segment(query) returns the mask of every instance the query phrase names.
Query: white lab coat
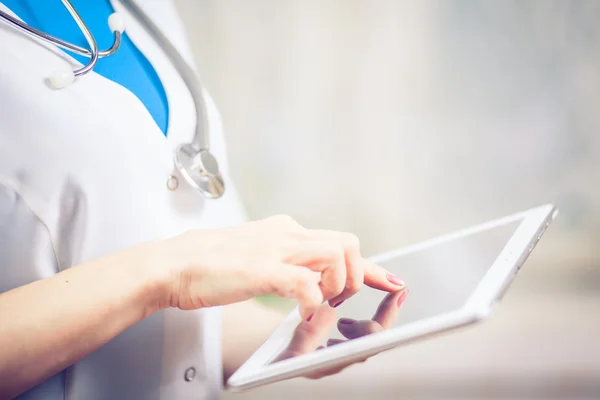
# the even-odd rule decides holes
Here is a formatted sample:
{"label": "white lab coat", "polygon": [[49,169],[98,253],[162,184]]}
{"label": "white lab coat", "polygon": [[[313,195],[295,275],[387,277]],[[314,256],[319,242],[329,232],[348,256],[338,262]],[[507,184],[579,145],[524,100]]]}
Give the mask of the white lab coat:
{"label": "white lab coat", "polygon": [[[125,13],[128,35],[154,66],[165,88],[169,105],[169,125],[167,139],[141,102],[125,88],[95,73],[86,75],[64,90],[51,90],[44,81],[53,71],[74,66],[76,62],[59,49],[30,38],[4,23],[0,23],[0,292],[48,277],[74,265],[142,242],[171,236],[192,228],[215,228],[241,223],[245,217],[229,174],[220,119],[213,103],[208,101],[212,151],[218,159],[226,181],[226,193],[220,200],[206,200],[189,189],[182,179],[176,192],[167,190],[167,180],[174,172],[172,154],[177,144],[191,141],[195,124],[195,113],[191,97],[185,85],[161,50],[118,3],[113,1],[115,8]],[[114,399],[216,399],[221,391],[220,309],[215,308],[195,311],[168,310],[156,314],[130,328],[101,348],[23,395],[23,399]],[[182,25],[170,0],[138,0],[143,8],[191,64],[191,56],[185,40]],[[191,383],[184,379],[185,371],[192,367],[197,371]]]}

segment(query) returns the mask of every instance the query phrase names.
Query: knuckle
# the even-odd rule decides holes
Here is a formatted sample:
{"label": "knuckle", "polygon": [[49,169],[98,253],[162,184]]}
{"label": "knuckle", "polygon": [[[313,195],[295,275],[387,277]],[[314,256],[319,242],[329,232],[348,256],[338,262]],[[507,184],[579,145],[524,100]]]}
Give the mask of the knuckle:
{"label": "knuckle", "polygon": [[330,243],[330,248],[329,246],[331,259],[336,262],[336,267],[337,267],[341,268],[343,264],[345,267],[345,250],[343,246],[337,243]]}
{"label": "knuckle", "polygon": [[352,233],[348,233],[347,239],[349,244],[350,245],[354,247],[360,247],[360,240],[357,235],[356,235]]}
{"label": "knuckle", "polygon": [[346,283],[344,280],[338,279],[335,282],[335,288],[334,286],[335,294],[335,295],[339,295],[340,294],[344,291],[346,287]]}
{"label": "knuckle", "polygon": [[306,235],[306,229],[299,223],[295,219],[288,215],[284,214],[282,214],[271,217],[271,222],[279,229],[289,234],[291,238],[295,240],[300,239],[304,239]]}
{"label": "knuckle", "polygon": [[295,282],[294,288],[295,292],[312,303],[316,301],[310,297],[315,297],[311,294],[314,292],[313,287],[316,283],[314,278],[313,278],[312,274],[308,273],[301,273],[296,277]]}
{"label": "knuckle", "polygon": [[358,237],[358,236],[352,233],[346,233],[344,239],[345,244],[351,248],[354,249],[359,249],[360,247],[360,241]]}
{"label": "knuckle", "polygon": [[315,290],[317,291],[311,291],[309,295],[307,297],[307,303],[311,306],[315,308],[316,308],[323,302],[324,298],[323,293],[319,290]]}
{"label": "knuckle", "polygon": [[307,291],[308,289],[308,283],[305,279],[301,278],[297,278],[294,282],[289,289],[292,296],[293,296],[299,299],[302,298]]}
{"label": "knuckle", "polygon": [[324,290],[326,297],[331,298],[340,294],[345,290],[346,283],[342,277],[330,274],[324,283]]}
{"label": "knuckle", "polygon": [[289,296],[289,287],[282,283],[286,282],[277,278],[277,274],[276,273],[266,274],[266,275],[257,281],[256,285],[258,286],[260,292],[267,294],[275,294],[284,297],[284,298]]}
{"label": "knuckle", "polygon": [[305,275],[301,275],[296,278],[295,287],[295,289],[300,293],[304,293],[308,291],[310,286],[310,282],[307,276]]}
{"label": "knuckle", "polygon": [[340,268],[336,267],[331,267],[331,269],[325,271],[323,276],[323,280],[321,281],[324,293],[328,299],[341,294],[346,288],[346,282],[345,271]]}
{"label": "knuckle", "polygon": [[353,280],[349,280],[346,284],[346,290],[350,296],[351,295],[358,293],[362,287],[362,281],[358,279],[351,279]]}
{"label": "knuckle", "polygon": [[288,226],[292,225],[294,226],[299,225],[294,218],[286,214],[280,214],[272,217],[274,221],[282,225]]}

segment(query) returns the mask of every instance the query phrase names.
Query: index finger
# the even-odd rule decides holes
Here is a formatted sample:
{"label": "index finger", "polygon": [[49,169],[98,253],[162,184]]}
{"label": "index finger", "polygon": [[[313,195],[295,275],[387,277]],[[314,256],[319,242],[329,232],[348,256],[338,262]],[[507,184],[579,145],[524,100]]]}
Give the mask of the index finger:
{"label": "index finger", "polygon": [[364,266],[364,283],[368,286],[375,289],[391,292],[394,292],[403,289],[405,286],[405,282],[400,278],[381,267],[366,259],[361,259]]}

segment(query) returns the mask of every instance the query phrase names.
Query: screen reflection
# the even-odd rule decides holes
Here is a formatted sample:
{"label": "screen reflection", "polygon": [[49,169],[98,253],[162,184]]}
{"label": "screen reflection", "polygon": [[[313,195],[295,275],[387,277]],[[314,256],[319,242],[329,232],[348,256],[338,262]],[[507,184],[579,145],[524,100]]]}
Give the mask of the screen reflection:
{"label": "screen reflection", "polygon": [[311,320],[299,323],[279,354],[274,358],[273,363],[294,357],[327,347],[341,345],[350,340],[397,327],[426,318],[457,310],[464,304],[492,265],[515,231],[521,221],[516,221],[451,241],[443,243],[379,263],[384,268],[405,280],[407,287],[397,292],[388,293],[366,287],[339,307],[331,308],[326,302],[317,310]]}

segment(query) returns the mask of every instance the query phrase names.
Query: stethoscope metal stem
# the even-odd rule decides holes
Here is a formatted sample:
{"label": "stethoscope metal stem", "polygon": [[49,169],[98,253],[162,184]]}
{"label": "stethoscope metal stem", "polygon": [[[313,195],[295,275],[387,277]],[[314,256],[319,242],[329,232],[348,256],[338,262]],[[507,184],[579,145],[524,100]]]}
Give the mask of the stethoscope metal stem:
{"label": "stethoscope metal stem", "polygon": [[147,16],[135,1],[129,0],[121,0],[121,4],[125,7],[142,22],[142,25],[146,27],[147,32],[156,40],[184,81],[193,99],[197,116],[197,124],[193,142],[191,144],[197,151],[206,150],[210,148],[209,136],[207,133],[209,128],[207,125],[208,121],[207,108],[203,93],[203,89],[197,78],[195,73],[170,41],[155,24],[152,19]]}
{"label": "stethoscope metal stem", "polygon": [[[184,81],[191,95],[195,108],[197,121],[193,138],[190,143],[183,143],[176,148],[174,155],[174,161],[175,167],[191,187],[208,198],[220,198],[223,194],[226,187],[216,159],[209,150],[209,131],[207,105],[205,100],[204,91],[193,70],[179,53],[175,47],[156,25],[133,0],[122,0],[121,3],[137,18],[147,31],[158,43]],[[75,45],[36,29],[0,10],[0,19],[4,19],[14,27],[31,36],[83,56],[90,57],[89,62],[84,66],[73,71],[64,71],[53,75],[50,80],[54,87],[59,89],[66,87],[71,84],[76,76],[80,76],[92,71],[99,59],[114,54],[120,45],[125,22],[116,14],[111,15],[108,22],[111,29],[115,34],[114,44],[107,50],[99,51],[96,40],[83,20],[69,0],[60,0],[74,19],[89,44],[90,50]]]}
{"label": "stethoscope metal stem", "polygon": [[[81,56],[90,57],[92,56],[92,52],[87,49],[46,33],[30,26],[20,20],[1,10],[0,11],[0,16],[14,24],[13,26],[18,29],[27,34],[33,35],[37,38],[51,44],[70,51]],[[115,36],[114,41],[111,47],[105,50],[98,50],[98,58],[104,58],[113,55],[117,51],[121,44],[122,34],[120,31],[114,31]]]}
{"label": "stethoscope metal stem", "polygon": [[62,0],[62,2],[76,22],[87,41],[90,47],[91,58],[87,65],[81,68],[77,69],[73,71],[74,76],[80,76],[85,74],[92,70],[97,63],[98,59],[99,59],[97,42],[89,29],[79,14],[73,6],[69,0]]}

